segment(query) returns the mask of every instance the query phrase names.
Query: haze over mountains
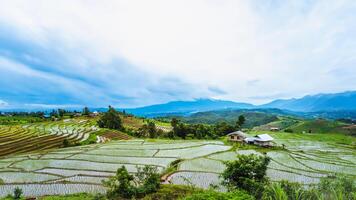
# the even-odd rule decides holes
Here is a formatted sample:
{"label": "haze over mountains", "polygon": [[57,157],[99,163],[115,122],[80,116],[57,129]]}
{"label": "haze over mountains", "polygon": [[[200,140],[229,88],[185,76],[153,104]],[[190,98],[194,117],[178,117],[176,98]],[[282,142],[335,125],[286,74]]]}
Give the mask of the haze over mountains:
{"label": "haze over mountains", "polygon": [[326,112],[337,111],[344,111],[356,110],[356,91],[345,92],[332,94],[326,94],[308,95],[301,98],[283,99],[279,99],[263,105],[255,105],[247,103],[220,100],[208,99],[199,99],[192,101],[175,101],[163,104],[154,105],[131,109],[127,109],[128,112],[138,115],[147,116],[155,116],[171,114],[187,114],[208,111],[226,109],[256,109],[275,108],[284,110],[288,110],[296,112],[318,112],[322,111]]}

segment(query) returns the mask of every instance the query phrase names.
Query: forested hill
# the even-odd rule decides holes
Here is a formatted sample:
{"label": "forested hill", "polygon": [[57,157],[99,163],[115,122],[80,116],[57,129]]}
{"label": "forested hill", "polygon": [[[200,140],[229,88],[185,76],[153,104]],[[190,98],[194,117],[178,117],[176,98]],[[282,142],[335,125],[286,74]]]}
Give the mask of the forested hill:
{"label": "forested hill", "polygon": [[[243,127],[246,128],[250,128],[264,124],[266,124],[278,120],[278,115],[286,115],[283,111],[276,109],[252,109],[254,110],[243,109],[239,110],[225,109],[226,110],[211,111],[194,113],[194,114],[187,116],[183,116],[177,117],[187,123],[197,124],[198,123],[215,124],[221,122],[226,122],[232,124],[236,123],[239,116],[242,115],[247,119]],[[168,118],[174,118],[172,116]]]}

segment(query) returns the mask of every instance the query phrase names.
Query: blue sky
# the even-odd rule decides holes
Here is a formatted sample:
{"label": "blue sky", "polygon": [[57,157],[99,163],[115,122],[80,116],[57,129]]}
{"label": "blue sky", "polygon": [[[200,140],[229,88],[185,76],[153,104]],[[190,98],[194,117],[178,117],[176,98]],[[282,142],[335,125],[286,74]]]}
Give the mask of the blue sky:
{"label": "blue sky", "polygon": [[22,1],[14,0],[2,0],[0,10],[0,108],[22,107],[35,108],[113,105],[119,107],[132,107],[165,102],[173,100],[188,100],[196,98],[213,98],[249,102],[259,104],[278,98],[300,97],[309,94],[338,92],[356,89],[356,2],[352,0],[325,1],[299,0],[282,1],[278,0],[251,1],[237,0],[190,0],[114,1],[45,0]]}

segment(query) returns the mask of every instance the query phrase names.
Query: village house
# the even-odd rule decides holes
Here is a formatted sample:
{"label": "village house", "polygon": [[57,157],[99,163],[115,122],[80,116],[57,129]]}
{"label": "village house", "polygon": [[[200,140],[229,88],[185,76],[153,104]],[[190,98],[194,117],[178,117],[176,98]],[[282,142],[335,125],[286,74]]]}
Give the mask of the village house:
{"label": "village house", "polygon": [[273,140],[274,140],[270,135],[266,134],[262,134],[260,135],[256,135],[255,137],[245,138],[244,141],[245,142],[249,144],[253,144],[264,147],[268,147],[273,146]]}
{"label": "village house", "polygon": [[91,117],[95,117],[99,115],[100,114],[96,111],[93,112],[88,115]]}
{"label": "village house", "polygon": [[228,140],[230,141],[241,142],[246,138],[247,138],[247,135],[241,131],[236,131],[231,133],[230,133],[226,136],[228,136]]}
{"label": "village house", "polygon": [[280,128],[276,127],[270,127],[270,131],[280,131]]}

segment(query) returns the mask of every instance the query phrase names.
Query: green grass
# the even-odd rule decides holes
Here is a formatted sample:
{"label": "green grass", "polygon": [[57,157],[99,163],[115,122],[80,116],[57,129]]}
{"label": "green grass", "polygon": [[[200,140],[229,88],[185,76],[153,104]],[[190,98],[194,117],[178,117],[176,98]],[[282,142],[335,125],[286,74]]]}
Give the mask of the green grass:
{"label": "green grass", "polygon": [[81,193],[77,194],[70,195],[56,196],[49,196],[38,198],[41,200],[79,200],[90,199],[94,199],[94,196],[96,195],[85,193]]}
{"label": "green grass", "polygon": [[310,120],[304,121],[294,125],[290,126],[289,128],[293,130],[293,132],[298,133],[302,133],[304,132],[309,133],[307,132],[316,133],[348,133],[344,128],[343,130],[343,126],[347,125],[341,122],[325,120],[323,119],[318,119],[316,120]]}
{"label": "green grass", "polygon": [[278,139],[298,140],[302,140],[315,141],[332,143],[337,144],[355,145],[356,143],[356,137],[351,136],[339,133],[326,133],[328,134],[322,133],[289,133],[281,132],[261,131],[252,131],[248,133],[250,134],[248,135],[255,135],[262,134],[266,133],[272,136],[273,138]]}

